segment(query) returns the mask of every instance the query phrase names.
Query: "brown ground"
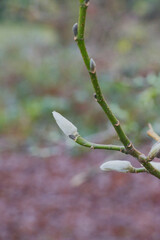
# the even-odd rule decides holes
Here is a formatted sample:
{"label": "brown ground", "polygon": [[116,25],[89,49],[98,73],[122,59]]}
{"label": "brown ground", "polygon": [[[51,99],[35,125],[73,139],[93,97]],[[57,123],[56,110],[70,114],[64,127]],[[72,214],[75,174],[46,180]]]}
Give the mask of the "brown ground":
{"label": "brown ground", "polygon": [[92,150],[89,154],[79,157],[70,158],[65,148],[63,153],[58,153],[56,156],[45,159],[35,157],[31,157],[28,153],[16,152],[3,152],[0,156],[0,239],[3,240],[100,240],[123,240],[160,240],[160,193],[159,189],[160,183],[156,178],[146,174],[127,174],[111,173],[105,174],[100,172],[91,179],[78,187],[72,187],[70,183],[71,178],[76,174],[82,171],[90,168],[90,164],[97,169],[102,162],[106,153]]}

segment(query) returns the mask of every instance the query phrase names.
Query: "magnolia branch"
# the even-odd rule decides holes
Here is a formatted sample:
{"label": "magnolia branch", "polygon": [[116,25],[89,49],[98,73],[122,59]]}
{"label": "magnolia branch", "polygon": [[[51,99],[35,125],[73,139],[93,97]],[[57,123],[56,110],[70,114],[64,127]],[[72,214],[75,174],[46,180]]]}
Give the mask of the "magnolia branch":
{"label": "magnolia branch", "polygon": [[120,140],[123,144],[128,154],[132,155],[133,156],[138,159],[141,164],[147,169],[147,171],[158,178],[160,178],[160,172],[156,169],[148,162],[148,158],[143,154],[135,148],[129,139],[126,135],[121,126],[119,121],[115,116],[111,110],[102,93],[98,80],[96,72],[96,65],[93,59],[90,59],[90,58],[87,51],[84,40],[85,25],[86,19],[86,14],[89,3],[89,1],[87,0],[79,0],[80,5],[79,8],[79,12],[78,25],[77,23],[73,25],[74,40],[76,41],[81,53],[83,59],[90,76],[92,84],[94,88],[96,95],[96,99],[99,104],[105,113],[112,124],[119,137]]}
{"label": "magnolia branch", "polygon": [[70,121],[65,118],[60,114],[54,111],[53,115],[58,125],[64,133],[66,135],[72,139],[80,145],[93,149],[99,149],[112,150],[119,151],[125,154],[128,154],[138,159],[138,160],[143,167],[141,168],[137,168],[133,167],[129,161],[124,161],[119,160],[109,161],[106,162],[100,166],[101,170],[106,171],[112,171],[136,173],[146,172],[151,174],[160,179],[160,163],[151,161],[156,157],[160,157],[160,141],[159,143],[160,138],[154,131],[150,124],[149,127],[148,135],[155,139],[157,143],[153,145],[147,157],[134,147],[132,143],[127,136],[121,126],[120,122],[113,113],[103,95],[100,87],[96,72],[96,64],[93,59],[89,57],[85,44],[84,40],[84,36],[86,16],[87,9],[89,4],[89,0],[79,0],[80,5],[79,8],[79,14],[78,25],[76,22],[73,26],[74,40],[76,41],[89,74],[95,93],[94,95],[96,100],[99,104],[112,124],[121,142],[125,146],[108,145],[98,144],[90,142],[80,136],[78,132],[77,127],[73,125]]}

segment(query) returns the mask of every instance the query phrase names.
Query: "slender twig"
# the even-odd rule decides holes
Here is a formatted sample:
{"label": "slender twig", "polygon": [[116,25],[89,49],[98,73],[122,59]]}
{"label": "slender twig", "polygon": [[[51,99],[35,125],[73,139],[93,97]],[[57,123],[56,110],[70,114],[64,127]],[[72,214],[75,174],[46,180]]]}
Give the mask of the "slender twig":
{"label": "slender twig", "polygon": [[121,153],[126,153],[127,155],[127,152],[125,148],[125,147],[122,146],[112,145],[98,144],[90,142],[83,138],[79,135],[75,137],[71,135],[70,137],[74,139],[74,141],[80,145],[81,145],[88,148],[95,149],[113,150],[123,152]]}
{"label": "slender twig", "polygon": [[159,141],[160,141],[160,137],[154,130],[151,124],[150,123],[148,124],[149,130],[147,132],[148,136],[152,137],[154,140]]}
{"label": "slender twig", "polygon": [[[121,126],[119,121],[115,116],[111,110],[102,93],[98,80],[96,72],[96,68],[94,68],[94,71],[90,66],[91,60],[86,49],[84,38],[85,25],[87,8],[89,0],[88,2],[87,0],[87,5],[85,0],[79,0],[80,5],[79,8],[79,13],[78,26],[74,24],[74,34],[75,34],[74,38],[77,43],[81,53],[83,59],[90,76],[96,95],[96,99],[99,104],[102,108],[105,113],[112,124],[118,135],[120,140],[123,144],[128,154],[132,155],[133,156],[139,160],[139,161],[150,173],[158,178],[160,178],[160,172],[153,167],[150,163],[146,162],[147,157],[135,148],[129,139],[126,135]],[[92,61],[92,66],[93,64],[93,59]]]}

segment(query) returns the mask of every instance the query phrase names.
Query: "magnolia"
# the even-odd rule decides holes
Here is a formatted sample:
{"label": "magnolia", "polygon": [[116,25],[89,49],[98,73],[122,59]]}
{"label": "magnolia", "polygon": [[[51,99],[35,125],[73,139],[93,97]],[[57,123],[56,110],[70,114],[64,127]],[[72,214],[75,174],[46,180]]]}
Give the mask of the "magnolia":
{"label": "magnolia", "polygon": [[156,157],[160,158],[160,142],[158,142],[154,144],[151,149],[148,155],[152,160],[155,156]]}
{"label": "magnolia", "polygon": [[55,111],[52,112],[52,113],[60,129],[63,131],[65,135],[69,136],[70,135],[75,135],[77,134],[77,130],[76,126],[75,126],[68,120],[62,116],[62,115]]}
{"label": "magnolia", "polygon": [[160,162],[156,162],[152,161],[151,164],[153,167],[160,171]]}
{"label": "magnolia", "polygon": [[130,162],[129,161],[125,161],[116,160],[112,161],[108,161],[104,163],[100,166],[100,169],[104,171],[112,171],[125,172],[129,172],[133,170],[134,169]]}

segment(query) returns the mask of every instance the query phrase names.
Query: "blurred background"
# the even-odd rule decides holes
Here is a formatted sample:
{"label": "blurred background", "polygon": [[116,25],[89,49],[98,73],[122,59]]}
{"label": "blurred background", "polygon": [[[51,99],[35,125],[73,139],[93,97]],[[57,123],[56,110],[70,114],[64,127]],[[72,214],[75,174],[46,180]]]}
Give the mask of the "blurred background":
{"label": "blurred background", "polygon": [[[107,159],[126,159],[122,154],[105,151],[83,149],[66,138],[58,128],[52,116],[52,110],[59,112],[74,123],[82,136],[97,143],[119,143],[113,128],[106,118],[103,112],[93,99],[93,90],[86,70],[78,49],[73,39],[72,28],[78,17],[78,0],[1,0],[0,7],[0,173],[0,239],[30,240],[35,239],[44,240],[85,240],[150,239],[159,240],[160,200],[159,181],[155,178],[146,174],[137,175],[112,173],[104,174],[99,171],[99,166]],[[160,134],[160,53],[160,0],[91,0],[88,10],[86,25],[86,43],[89,54],[96,61],[99,80],[105,96],[115,114],[120,120],[127,134],[138,148],[147,153],[154,141],[146,135],[149,121],[156,131]],[[127,157],[134,165],[138,166],[136,160]]]}

